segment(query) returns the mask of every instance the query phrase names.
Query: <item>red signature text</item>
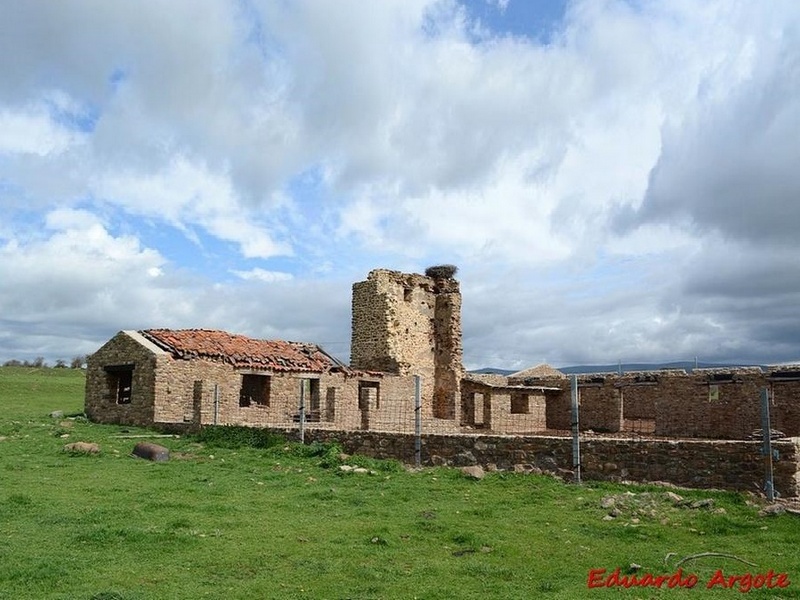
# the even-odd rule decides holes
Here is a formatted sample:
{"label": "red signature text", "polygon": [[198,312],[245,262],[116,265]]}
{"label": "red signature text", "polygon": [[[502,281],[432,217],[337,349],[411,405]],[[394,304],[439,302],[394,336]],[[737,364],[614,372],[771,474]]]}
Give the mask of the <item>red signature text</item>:
{"label": "red signature text", "polygon": [[[624,574],[618,567],[609,573],[606,569],[591,569],[588,574],[587,583],[588,588],[642,587],[665,588],[694,588],[700,580],[696,574],[686,573],[680,568],[675,572],[667,574],[640,573],[632,574]],[[717,569],[705,584],[706,589],[730,589],[745,593],[755,589],[765,589],[786,588],[791,584],[787,573],[776,573],[771,569],[765,573],[725,574],[722,569]]]}

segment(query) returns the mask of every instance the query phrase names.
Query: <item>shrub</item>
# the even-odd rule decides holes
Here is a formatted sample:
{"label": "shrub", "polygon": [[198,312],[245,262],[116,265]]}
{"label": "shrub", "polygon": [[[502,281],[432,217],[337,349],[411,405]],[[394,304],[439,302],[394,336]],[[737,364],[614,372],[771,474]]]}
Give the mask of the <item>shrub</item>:
{"label": "shrub", "polygon": [[250,427],[230,425],[204,427],[194,436],[197,441],[211,446],[234,449],[243,447],[268,448],[285,444],[286,440],[282,435],[262,429]]}

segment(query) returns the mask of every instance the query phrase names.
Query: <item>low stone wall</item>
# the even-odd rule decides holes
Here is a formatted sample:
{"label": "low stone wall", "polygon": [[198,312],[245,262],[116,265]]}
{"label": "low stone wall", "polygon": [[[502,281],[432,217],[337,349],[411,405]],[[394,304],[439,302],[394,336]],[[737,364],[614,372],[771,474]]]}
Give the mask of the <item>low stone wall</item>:
{"label": "low stone wall", "polygon": [[[700,440],[653,440],[597,438],[581,440],[582,478],[594,480],[653,482],[659,481],[692,488],[710,488],[745,491],[762,491],[765,478],[765,462],[760,453],[761,443],[756,441]],[[572,439],[567,437],[533,436],[427,435],[421,438],[422,465],[468,466],[477,464],[500,470],[537,471],[555,473],[572,479]],[[414,435],[363,431],[351,432],[316,430],[306,431],[306,441],[338,441],[346,452],[380,458],[393,458],[409,464],[415,463]],[[772,442],[778,457],[773,464],[775,490],[783,497],[799,496],[800,437]]]}

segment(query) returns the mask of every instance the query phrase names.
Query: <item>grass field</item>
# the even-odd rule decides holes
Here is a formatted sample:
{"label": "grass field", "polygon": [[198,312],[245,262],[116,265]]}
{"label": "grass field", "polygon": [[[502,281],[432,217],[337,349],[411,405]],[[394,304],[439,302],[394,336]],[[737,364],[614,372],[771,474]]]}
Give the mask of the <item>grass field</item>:
{"label": "grass field", "polygon": [[[566,485],[550,477],[493,473],[476,482],[451,469],[426,469],[412,473],[396,463],[349,457],[344,464],[364,466],[373,473],[342,472],[336,448],[280,443],[269,448],[237,447],[230,435],[213,444],[188,437],[153,439],[173,451],[170,462],[154,463],[129,456],[134,445],[146,431],[127,427],[95,425],[82,418],[83,374],[71,369],[0,368],[0,599],[140,600],[149,599],[306,599],[739,598],[747,584],[778,584],[777,577],[737,581],[732,588],[706,587],[720,568],[725,576],[786,572],[789,586],[749,590],[748,598],[800,598],[800,517],[789,514],[763,517],[750,498],[740,494],[677,490],[684,502],[668,498],[664,488],[600,484]],[[704,552],[739,557],[704,556],[681,563],[683,579],[695,574],[698,583],[691,589],[644,587],[588,588],[589,570],[598,569],[594,581],[601,582],[619,566],[623,575],[636,562],[639,577],[674,574],[680,560]],[[99,443],[99,455],[74,455],[61,450],[65,444],[78,441]],[[64,411],[66,418],[50,418],[54,410]]]}

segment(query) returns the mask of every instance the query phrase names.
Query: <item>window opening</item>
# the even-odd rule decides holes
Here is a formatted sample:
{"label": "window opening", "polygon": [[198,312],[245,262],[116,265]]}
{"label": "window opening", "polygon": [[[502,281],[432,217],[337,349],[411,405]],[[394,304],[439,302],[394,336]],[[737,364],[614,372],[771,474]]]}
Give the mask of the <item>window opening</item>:
{"label": "window opening", "polygon": [[381,408],[380,407],[380,386],[379,382],[367,381],[359,381],[359,407],[361,411]]}
{"label": "window opening", "polygon": [[518,392],[511,392],[511,414],[528,414],[530,409],[529,404],[529,394]]}
{"label": "window opening", "polygon": [[[304,378],[301,382],[306,422],[318,422],[322,419],[321,410],[320,387],[320,380]],[[300,421],[300,414],[295,415],[295,421]]]}
{"label": "window opening", "polygon": [[326,421],[331,422],[335,420],[336,404],[336,388],[332,386],[328,386],[326,392],[325,419]]}
{"label": "window opening", "polygon": [[270,391],[271,377],[267,375],[253,374],[243,374],[239,402],[240,407],[248,407],[254,404],[262,406],[269,406],[270,402]]}
{"label": "window opening", "polygon": [[117,404],[130,404],[132,400],[132,381],[134,365],[111,365],[103,368],[106,372],[109,395],[110,400]]}

